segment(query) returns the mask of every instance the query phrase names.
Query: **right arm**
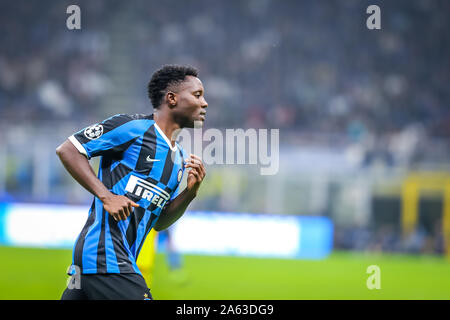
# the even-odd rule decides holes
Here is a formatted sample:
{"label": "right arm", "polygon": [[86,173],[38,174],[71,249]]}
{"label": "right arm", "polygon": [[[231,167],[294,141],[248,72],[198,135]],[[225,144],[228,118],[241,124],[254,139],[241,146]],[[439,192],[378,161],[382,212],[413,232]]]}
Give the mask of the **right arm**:
{"label": "right arm", "polygon": [[85,155],[81,154],[73,144],[68,139],[56,149],[56,153],[64,166],[74,179],[87,190],[102,201],[105,209],[116,221],[127,219],[134,207],[140,207],[136,203],[124,196],[111,193],[102,182],[98,179]]}

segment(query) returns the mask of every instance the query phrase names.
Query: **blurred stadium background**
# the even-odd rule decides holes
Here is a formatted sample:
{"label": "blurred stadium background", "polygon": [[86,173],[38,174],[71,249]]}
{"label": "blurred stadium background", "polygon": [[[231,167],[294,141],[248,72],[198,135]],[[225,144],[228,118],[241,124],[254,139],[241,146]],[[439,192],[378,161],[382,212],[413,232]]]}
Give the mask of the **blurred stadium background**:
{"label": "blurred stadium background", "polygon": [[[33,233],[33,226],[51,239],[57,225],[44,219],[50,204],[65,204],[83,208],[91,203],[92,196],[73,181],[55,156],[55,148],[72,133],[117,113],[149,113],[151,107],[146,95],[146,85],[152,72],[165,63],[191,64],[199,68],[209,106],[205,128],[280,128],[280,165],[278,175],[261,176],[256,165],[211,165],[198,197],[190,207],[191,211],[259,214],[257,216],[323,218],[332,223],[330,248],[320,257],[254,257],[238,255],[183,253],[183,265],[188,281],[181,283],[172,280],[163,252],[157,253],[152,291],[158,299],[450,299],[450,67],[450,3],[446,1],[278,1],[274,0],[218,1],[195,0],[179,1],[0,1],[0,218],[2,225],[0,235],[0,299],[59,299],[67,278],[65,272],[71,260],[71,246],[52,247]],[[6,218],[10,207],[27,205],[34,219],[23,216],[17,236],[27,241],[14,243]],[[382,30],[368,30],[366,9],[371,3],[381,7]],[[81,7],[81,30],[68,30],[66,9],[72,3]],[[366,285],[369,265],[379,265],[381,272],[381,290],[369,290]],[[265,235],[275,243],[282,235],[275,229]]]}

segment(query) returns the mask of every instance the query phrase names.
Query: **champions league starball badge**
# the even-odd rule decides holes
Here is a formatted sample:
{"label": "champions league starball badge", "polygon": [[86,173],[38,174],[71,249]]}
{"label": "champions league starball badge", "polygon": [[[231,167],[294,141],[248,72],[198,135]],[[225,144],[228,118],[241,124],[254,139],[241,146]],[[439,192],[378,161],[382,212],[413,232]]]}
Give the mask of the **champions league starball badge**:
{"label": "champions league starball badge", "polygon": [[103,133],[103,126],[100,124],[95,124],[97,125],[93,125],[85,129],[84,132],[85,137],[91,140],[99,138]]}
{"label": "champions league starball badge", "polygon": [[181,168],[178,172],[177,179],[178,182],[180,182],[182,177],[182,170]]}

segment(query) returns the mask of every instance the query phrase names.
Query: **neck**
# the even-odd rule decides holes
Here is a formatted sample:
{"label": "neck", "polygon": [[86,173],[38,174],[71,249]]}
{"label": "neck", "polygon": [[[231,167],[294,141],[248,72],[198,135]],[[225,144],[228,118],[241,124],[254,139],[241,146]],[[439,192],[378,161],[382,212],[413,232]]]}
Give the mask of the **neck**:
{"label": "neck", "polygon": [[154,112],[153,116],[154,120],[159,127],[169,139],[171,142],[173,148],[175,145],[176,136],[174,134],[175,130],[180,129],[180,127],[164,109],[160,110],[155,109]]}

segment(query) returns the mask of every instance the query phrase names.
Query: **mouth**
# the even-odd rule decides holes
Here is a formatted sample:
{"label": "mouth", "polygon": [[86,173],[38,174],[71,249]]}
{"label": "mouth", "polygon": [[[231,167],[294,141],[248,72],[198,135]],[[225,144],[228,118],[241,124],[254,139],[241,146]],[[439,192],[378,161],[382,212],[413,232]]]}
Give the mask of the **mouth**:
{"label": "mouth", "polygon": [[206,118],[206,113],[202,113],[201,112],[200,117],[204,122]]}

